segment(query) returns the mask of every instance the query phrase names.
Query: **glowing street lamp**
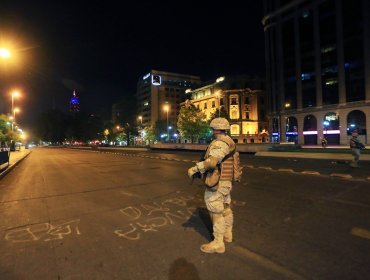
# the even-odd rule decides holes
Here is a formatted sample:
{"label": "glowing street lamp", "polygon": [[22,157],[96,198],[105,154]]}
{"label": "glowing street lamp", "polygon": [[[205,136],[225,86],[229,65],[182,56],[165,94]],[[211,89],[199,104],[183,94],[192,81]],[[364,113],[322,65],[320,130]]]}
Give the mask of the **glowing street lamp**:
{"label": "glowing street lamp", "polygon": [[164,107],[163,107],[166,112],[167,122],[167,142],[169,142],[169,128],[168,119],[169,105],[164,105]]}
{"label": "glowing street lamp", "polygon": [[0,48],[0,56],[2,59],[6,59],[10,57],[11,55],[8,49],[4,48]]}

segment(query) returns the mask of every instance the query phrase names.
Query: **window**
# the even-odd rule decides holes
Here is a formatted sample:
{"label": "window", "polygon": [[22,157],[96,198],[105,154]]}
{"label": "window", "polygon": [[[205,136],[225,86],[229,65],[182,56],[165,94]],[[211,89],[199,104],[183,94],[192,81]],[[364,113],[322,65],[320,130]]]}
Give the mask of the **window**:
{"label": "window", "polygon": [[215,101],[212,101],[212,108],[215,108]]}
{"label": "window", "polygon": [[237,100],[234,96],[232,99],[231,97],[231,105],[237,105]]}
{"label": "window", "polygon": [[207,102],[205,102],[204,105],[204,109],[207,109]]}

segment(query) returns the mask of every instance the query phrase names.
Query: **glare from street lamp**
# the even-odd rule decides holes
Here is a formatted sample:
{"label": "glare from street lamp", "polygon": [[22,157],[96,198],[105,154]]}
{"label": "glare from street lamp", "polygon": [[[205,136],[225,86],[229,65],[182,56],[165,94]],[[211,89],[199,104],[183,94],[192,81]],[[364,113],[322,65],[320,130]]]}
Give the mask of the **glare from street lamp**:
{"label": "glare from street lamp", "polygon": [[11,93],[12,97],[19,97],[20,95],[19,91],[16,90]]}
{"label": "glare from street lamp", "polygon": [[16,113],[20,112],[20,109],[18,108],[14,108],[14,113]]}
{"label": "glare from street lamp", "polygon": [[6,59],[10,57],[10,53],[9,50],[8,50],[5,48],[0,48],[0,57],[4,59]]}
{"label": "glare from street lamp", "polygon": [[164,107],[163,107],[166,112],[170,111],[169,110],[169,105],[164,105]]}

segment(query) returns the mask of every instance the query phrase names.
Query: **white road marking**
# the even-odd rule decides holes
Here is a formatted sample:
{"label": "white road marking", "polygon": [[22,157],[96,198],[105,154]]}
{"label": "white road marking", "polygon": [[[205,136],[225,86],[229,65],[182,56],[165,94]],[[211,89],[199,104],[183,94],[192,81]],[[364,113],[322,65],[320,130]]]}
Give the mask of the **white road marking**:
{"label": "white road marking", "polygon": [[316,175],[320,175],[320,173],[316,171],[303,171],[300,173],[305,174]]}
{"label": "white road marking", "polygon": [[294,170],[293,169],[283,168],[279,168],[278,171],[285,172],[292,172],[293,174]]}

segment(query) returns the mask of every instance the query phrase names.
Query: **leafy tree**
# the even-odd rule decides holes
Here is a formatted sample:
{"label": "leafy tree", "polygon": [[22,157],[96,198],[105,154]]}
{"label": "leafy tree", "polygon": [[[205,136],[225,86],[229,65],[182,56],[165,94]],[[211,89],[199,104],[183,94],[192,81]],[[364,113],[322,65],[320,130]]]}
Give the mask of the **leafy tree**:
{"label": "leafy tree", "polygon": [[18,131],[12,131],[11,126],[11,121],[10,121],[8,116],[3,114],[1,114],[0,117],[0,142],[3,143],[14,141],[17,142],[22,142],[21,135]]}
{"label": "leafy tree", "polygon": [[212,113],[210,117],[209,122],[214,119],[219,117],[223,118],[227,118],[225,119],[229,120],[229,116],[225,108],[223,107],[225,106],[220,106],[222,107],[217,108],[214,113]]}
{"label": "leafy tree", "polygon": [[149,142],[150,143],[154,143],[157,139],[155,130],[155,126],[150,125],[150,126],[145,127],[144,130],[144,140]]}
{"label": "leafy tree", "polygon": [[208,130],[209,126],[207,123],[205,114],[198,108],[193,105],[188,99],[185,104],[180,110],[178,118],[177,127],[179,131],[181,136],[191,139],[192,144],[197,137],[197,139],[206,137]]}

